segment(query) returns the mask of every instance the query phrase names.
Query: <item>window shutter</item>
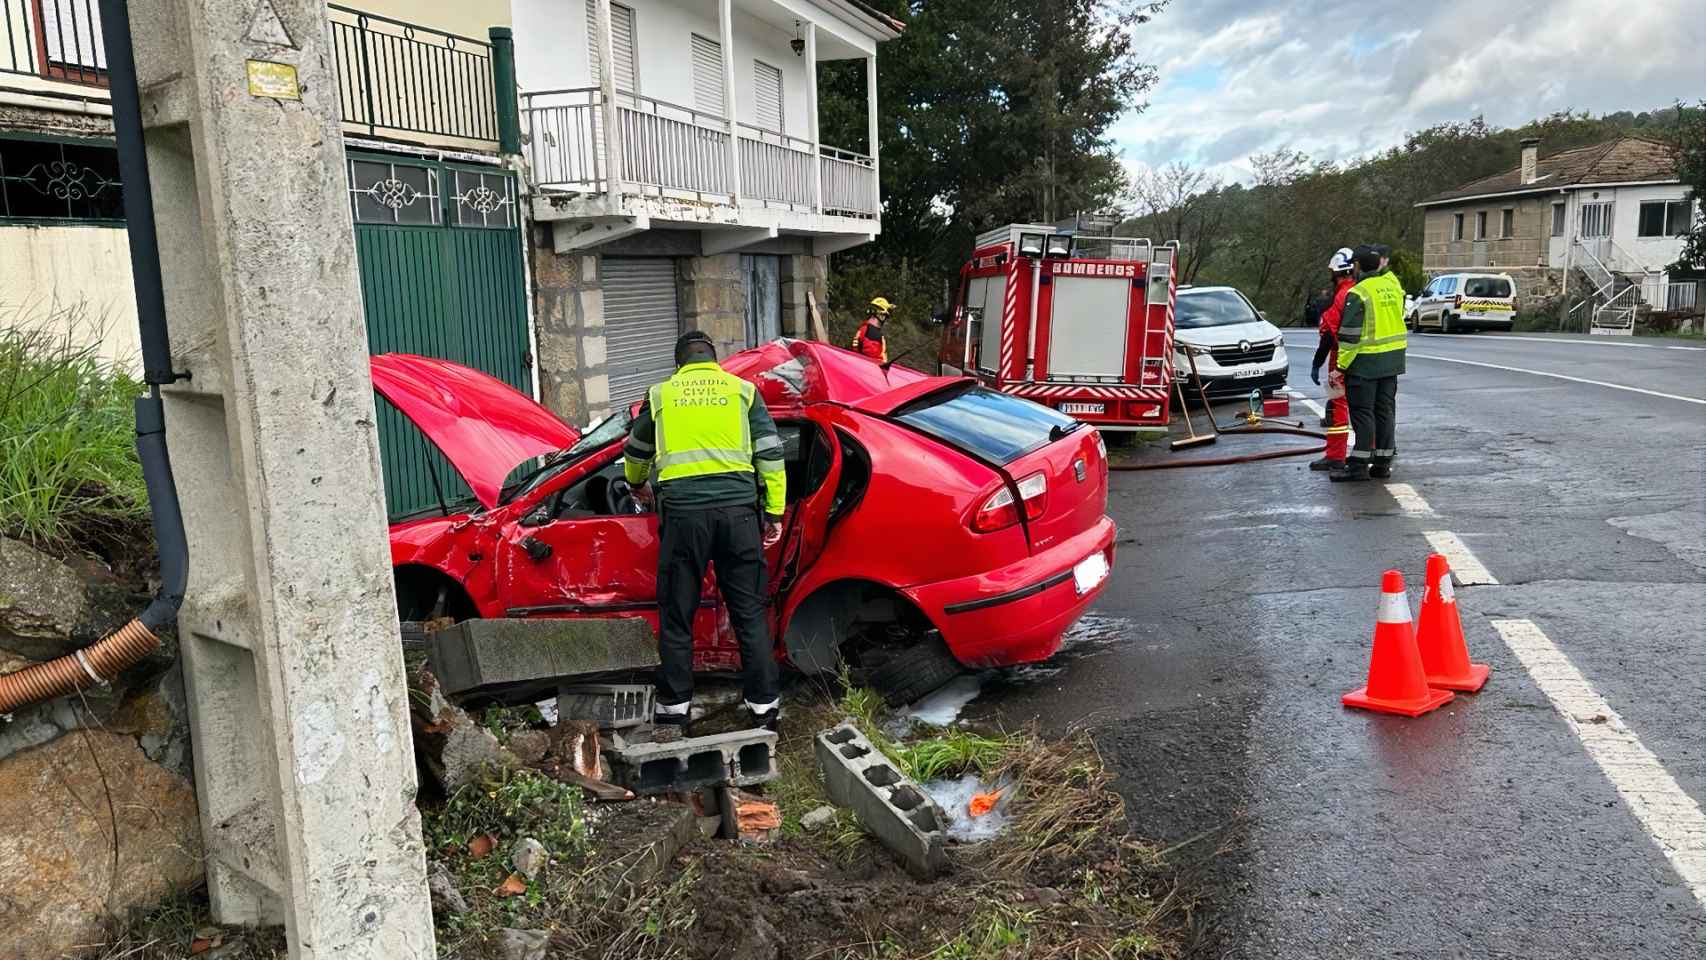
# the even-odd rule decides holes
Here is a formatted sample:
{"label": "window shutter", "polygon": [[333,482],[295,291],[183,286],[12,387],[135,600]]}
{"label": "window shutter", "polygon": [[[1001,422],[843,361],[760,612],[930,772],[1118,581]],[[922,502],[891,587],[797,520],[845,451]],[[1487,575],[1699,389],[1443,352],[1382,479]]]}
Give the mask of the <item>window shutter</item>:
{"label": "window shutter", "polygon": [[721,48],[718,42],[693,34],[692,39],[692,73],[695,109],[723,118],[727,117],[723,83],[723,68]]}
{"label": "window shutter", "polygon": [[[635,15],[631,8],[612,3],[610,7],[613,56],[615,67],[615,85],[621,92],[638,93],[636,44],[635,40]],[[602,82],[598,53],[596,0],[586,0],[586,13],[589,61],[593,66],[594,82]]]}
{"label": "window shutter", "polygon": [[757,125],[762,128],[780,133],[784,132],[782,74],[779,69],[759,61],[754,61],[755,106]]}

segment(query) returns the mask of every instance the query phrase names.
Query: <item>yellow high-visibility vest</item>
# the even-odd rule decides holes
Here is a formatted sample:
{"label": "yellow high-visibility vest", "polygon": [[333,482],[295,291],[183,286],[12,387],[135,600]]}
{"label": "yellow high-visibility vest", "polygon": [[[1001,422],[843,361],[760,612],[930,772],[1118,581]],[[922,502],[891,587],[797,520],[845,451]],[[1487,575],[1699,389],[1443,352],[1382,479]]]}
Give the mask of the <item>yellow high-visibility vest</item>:
{"label": "yellow high-visibility vest", "polygon": [[[1349,292],[1348,297],[1355,297],[1361,304],[1362,325],[1359,329],[1341,327],[1337,366],[1342,371],[1357,373],[1352,367],[1359,357],[1367,358],[1407,349],[1407,332],[1404,320],[1404,294],[1402,286],[1393,274],[1389,271],[1362,279]],[[1353,334],[1355,339],[1347,341],[1346,334]]]}

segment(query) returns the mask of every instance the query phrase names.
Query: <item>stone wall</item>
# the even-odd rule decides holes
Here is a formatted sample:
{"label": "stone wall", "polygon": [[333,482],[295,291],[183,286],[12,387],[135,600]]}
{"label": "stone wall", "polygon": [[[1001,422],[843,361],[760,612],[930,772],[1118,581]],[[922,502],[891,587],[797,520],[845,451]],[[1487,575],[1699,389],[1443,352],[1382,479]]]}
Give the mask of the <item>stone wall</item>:
{"label": "stone wall", "polygon": [[[1480,269],[1504,272],[1539,268],[1546,263],[1550,241],[1552,193],[1523,197],[1497,198],[1466,203],[1428,208],[1424,218],[1423,267],[1429,274]],[[1486,262],[1477,266],[1475,252],[1475,225],[1478,212],[1487,214],[1487,233],[1484,241]],[[1501,236],[1503,213],[1507,209],[1513,210],[1514,228],[1509,237]],[[1454,240],[1455,218],[1460,213],[1464,217],[1463,240]]]}
{"label": "stone wall", "polygon": [[811,338],[808,309],[807,293],[810,292],[827,327],[828,277],[828,257],[793,254],[782,259],[782,332],[786,337]]}
{"label": "stone wall", "polygon": [[599,281],[600,257],[591,253],[556,254],[552,250],[548,228],[540,227],[530,250],[532,256],[538,357],[535,364],[543,404],[568,422],[584,426],[608,414],[609,384],[606,366],[603,296]]}
{"label": "stone wall", "polygon": [[676,258],[677,300],[681,315],[681,329],[702,331],[711,337],[721,358],[746,348],[746,291],[739,253],[710,256]]}

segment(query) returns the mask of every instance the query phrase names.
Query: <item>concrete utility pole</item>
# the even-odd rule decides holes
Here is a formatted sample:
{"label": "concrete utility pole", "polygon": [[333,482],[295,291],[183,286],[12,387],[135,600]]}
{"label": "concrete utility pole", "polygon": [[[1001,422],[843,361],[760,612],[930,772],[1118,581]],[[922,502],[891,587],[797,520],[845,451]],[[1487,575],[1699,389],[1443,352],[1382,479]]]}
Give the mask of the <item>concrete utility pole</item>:
{"label": "concrete utility pole", "polygon": [[191,375],[164,392],[166,421],[186,522],[192,569],[179,623],[212,906],[221,923],[285,923],[292,958],[408,960],[435,954],[379,465],[373,400],[328,23],[322,0],[134,0],[129,6],[174,368]]}

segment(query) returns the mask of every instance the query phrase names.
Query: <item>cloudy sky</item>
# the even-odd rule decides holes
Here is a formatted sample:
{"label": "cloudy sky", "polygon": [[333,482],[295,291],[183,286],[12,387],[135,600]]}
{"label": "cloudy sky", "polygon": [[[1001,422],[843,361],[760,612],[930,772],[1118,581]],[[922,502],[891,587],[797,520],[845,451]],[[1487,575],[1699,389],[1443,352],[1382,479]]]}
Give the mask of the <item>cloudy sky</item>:
{"label": "cloudy sky", "polygon": [[1496,126],[1509,126],[1564,108],[1593,111],[1639,110],[1706,98],[1706,1],[1684,0],[1406,0],[1338,4],[1295,0],[1172,0],[1168,8],[1135,33],[1140,56],[1160,69],[1146,110],[1123,119],[1112,132],[1129,165],[1156,166],[1176,160],[1210,168],[1224,179],[1248,179],[1248,156],[1283,147],[1338,161],[1399,144],[1406,131],[1481,114]]}

